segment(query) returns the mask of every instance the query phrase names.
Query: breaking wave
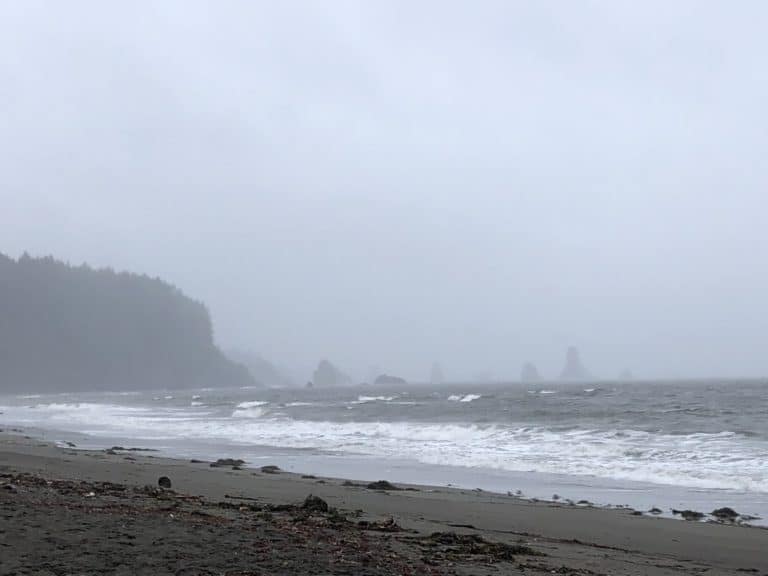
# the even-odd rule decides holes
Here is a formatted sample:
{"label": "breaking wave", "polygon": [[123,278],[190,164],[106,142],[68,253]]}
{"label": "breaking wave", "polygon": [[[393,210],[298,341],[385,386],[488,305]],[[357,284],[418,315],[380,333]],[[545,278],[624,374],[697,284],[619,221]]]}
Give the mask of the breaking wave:
{"label": "breaking wave", "polygon": [[[768,493],[768,469],[765,465],[766,443],[749,435],[735,432],[671,434],[617,428],[612,430],[575,429],[495,423],[487,425],[461,423],[326,421],[297,420],[269,412],[265,402],[241,402],[231,415],[218,415],[188,408],[152,408],[93,403],[60,403],[0,407],[6,423],[38,425],[97,436],[126,436],[133,439],[220,440],[232,445],[314,449],[323,451],[364,454],[385,458],[407,458],[424,463],[514,471],[527,471],[602,477],[710,489],[738,490]],[[458,401],[476,395],[462,395]],[[369,397],[377,401],[390,397]]]}
{"label": "breaking wave", "polygon": [[264,401],[248,401],[237,404],[236,408],[241,409],[245,409],[257,407],[266,405],[270,402]]}
{"label": "breaking wave", "polygon": [[359,396],[357,400],[350,403],[355,404],[360,404],[380,401],[384,402],[388,402],[393,400],[396,398],[393,396]]}
{"label": "breaking wave", "polygon": [[470,402],[479,399],[483,396],[475,394],[467,394],[465,395],[451,395],[447,398],[449,401],[464,402]]}

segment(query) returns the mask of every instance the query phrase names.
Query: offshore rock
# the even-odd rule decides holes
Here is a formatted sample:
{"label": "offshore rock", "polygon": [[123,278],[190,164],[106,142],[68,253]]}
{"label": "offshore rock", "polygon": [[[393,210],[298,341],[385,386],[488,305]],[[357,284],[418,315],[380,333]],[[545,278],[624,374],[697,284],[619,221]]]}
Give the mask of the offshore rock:
{"label": "offshore rock", "polygon": [[566,355],[565,363],[560,376],[560,380],[587,380],[591,378],[589,371],[584,366],[581,361],[578,349],[574,345],[568,348]]}
{"label": "offshore rock", "polygon": [[535,365],[531,362],[527,362],[522,368],[520,378],[522,382],[537,382],[541,379],[538,371]]}
{"label": "offshore rock", "polygon": [[313,385],[317,387],[333,387],[347,385],[351,383],[350,377],[342,372],[335,366],[327,360],[323,359],[319,363],[313,374]]}

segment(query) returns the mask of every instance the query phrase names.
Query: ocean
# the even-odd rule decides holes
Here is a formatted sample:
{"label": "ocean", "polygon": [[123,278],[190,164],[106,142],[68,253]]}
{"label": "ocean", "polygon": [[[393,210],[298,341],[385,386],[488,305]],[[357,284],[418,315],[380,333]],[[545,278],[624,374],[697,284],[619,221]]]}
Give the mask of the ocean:
{"label": "ocean", "polygon": [[370,386],[329,389],[208,389],[160,392],[0,396],[0,427],[24,427],[56,442],[74,441],[79,448],[104,448],[115,445],[155,448],[164,455],[197,459],[242,458],[253,467],[273,463],[288,471],[366,480],[379,479],[520,494],[527,498],[585,500],[607,506],[629,506],[643,511],[656,506],[669,516],[673,508],[708,511],[724,505],[761,518],[753,523],[768,524],[768,382],[714,381],[699,382],[494,384]]}

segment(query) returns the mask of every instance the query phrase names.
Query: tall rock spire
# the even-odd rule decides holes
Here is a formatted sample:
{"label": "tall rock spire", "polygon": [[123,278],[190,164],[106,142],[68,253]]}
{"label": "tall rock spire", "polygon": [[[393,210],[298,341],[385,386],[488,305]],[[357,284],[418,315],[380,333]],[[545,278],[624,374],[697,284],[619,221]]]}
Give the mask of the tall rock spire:
{"label": "tall rock spire", "polygon": [[574,345],[568,348],[566,355],[565,363],[560,376],[560,380],[586,380],[591,378],[589,371],[585,368],[581,361],[578,349]]}

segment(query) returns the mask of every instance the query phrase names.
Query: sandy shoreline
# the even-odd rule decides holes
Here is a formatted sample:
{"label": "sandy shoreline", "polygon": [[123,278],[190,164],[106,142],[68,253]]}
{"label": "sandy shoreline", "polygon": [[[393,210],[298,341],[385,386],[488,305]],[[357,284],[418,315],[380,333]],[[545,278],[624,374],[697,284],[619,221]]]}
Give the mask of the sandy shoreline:
{"label": "sandy shoreline", "polygon": [[[249,469],[213,468],[208,464],[152,457],[150,453],[122,451],[113,454],[69,449],[17,435],[0,434],[0,574],[138,573],[157,574],[523,574],[551,573],[572,574],[768,574],[768,530],[637,516],[630,511],[539,503],[483,492],[418,486],[413,490],[379,491],[329,478],[309,478],[284,472],[271,474]],[[340,512],[308,514],[299,507],[309,494],[315,494]],[[432,533],[453,533],[483,539],[469,554],[466,540],[428,539]],[[147,485],[156,486],[160,476],[170,477],[174,494],[136,491]],[[531,555],[495,547],[525,546],[537,555]],[[404,532],[384,531],[391,517]],[[121,536],[111,533],[119,526]]]}

